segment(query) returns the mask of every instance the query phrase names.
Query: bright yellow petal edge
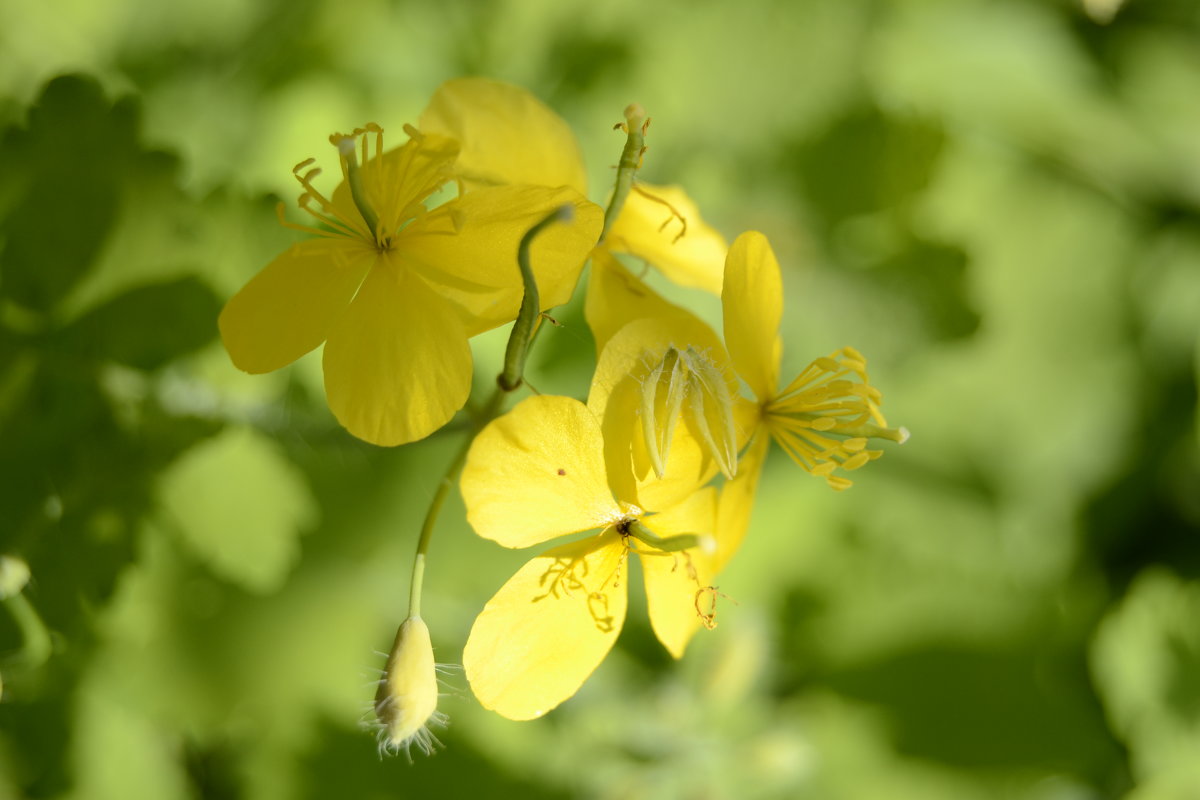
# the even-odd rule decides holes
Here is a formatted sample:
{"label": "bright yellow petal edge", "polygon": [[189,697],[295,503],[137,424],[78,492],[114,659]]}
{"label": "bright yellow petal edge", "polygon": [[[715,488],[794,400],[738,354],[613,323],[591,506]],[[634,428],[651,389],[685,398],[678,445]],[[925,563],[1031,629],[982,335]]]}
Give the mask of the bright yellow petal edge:
{"label": "bright yellow petal edge", "polygon": [[479,535],[511,548],[528,547],[562,535],[609,525],[620,519],[621,511],[609,489],[603,457],[603,442],[599,422],[584,404],[570,397],[536,396],[524,400],[509,412],[486,426],[471,445],[460,483],[469,522]]}
{"label": "bright yellow petal edge", "polygon": [[624,622],[627,604],[627,549],[621,536],[611,530],[549,551],[526,563],[491,599],[474,622],[463,653],[464,670],[475,696],[484,707],[516,721],[537,718],[575,694],[612,648]]}
{"label": "bright yellow petal edge", "polygon": [[375,260],[377,254],[363,243],[347,239],[317,239],[298,243],[273,260],[228,301],[217,320],[223,343],[236,367],[252,374],[266,373],[283,367],[319,346],[348,306]]}
{"label": "bright yellow petal edge", "polygon": [[637,183],[630,193],[622,210],[607,237],[611,250],[627,253],[650,263],[677,285],[699,288],[717,295],[721,293],[723,268],[728,248],[723,237],[701,219],[696,204],[679,186],[659,186]]}
{"label": "bright yellow petal edge", "polygon": [[[704,617],[717,567],[713,553],[698,547],[665,553],[637,542],[636,547],[642,565],[650,619],[655,635],[674,658],[681,658],[692,637],[705,621]],[[696,492],[676,507],[646,518],[645,522],[660,538],[688,534],[713,538],[716,530],[716,491],[710,487]]]}
{"label": "bright yellow petal edge", "polygon": [[458,140],[463,145],[456,168],[471,187],[509,183],[521,183],[552,187],[569,186],[585,196],[587,192],[586,172],[580,148],[573,131],[561,117],[525,89],[488,78],[466,77],[449,80],[439,86],[425,111],[420,116],[419,127],[422,131],[444,134]]}
{"label": "bright yellow petal edge", "polygon": [[424,438],[445,424],[467,402],[472,378],[472,360],[466,333],[451,305],[416,276],[395,263],[389,252],[380,258],[382,265],[372,270],[351,305],[330,332],[323,358],[327,401],[338,421],[357,437],[377,445],[394,446]]}
{"label": "bright yellow petal edge", "polygon": [[761,403],[775,396],[778,381],[780,352],[778,332],[782,315],[782,284],[778,262],[765,236],[757,231],[749,231],[740,235],[731,247],[726,261],[722,294],[725,343],[736,370]]}

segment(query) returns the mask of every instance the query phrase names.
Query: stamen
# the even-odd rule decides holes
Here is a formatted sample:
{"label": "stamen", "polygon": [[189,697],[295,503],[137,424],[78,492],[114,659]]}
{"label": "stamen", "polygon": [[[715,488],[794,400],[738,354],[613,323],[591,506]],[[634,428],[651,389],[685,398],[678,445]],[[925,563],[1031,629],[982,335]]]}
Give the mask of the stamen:
{"label": "stamen", "polygon": [[277,217],[280,224],[286,228],[328,238],[345,238],[342,234],[334,231],[324,230],[291,222],[285,218],[284,203],[279,203],[276,208]]}
{"label": "stamen", "polygon": [[832,488],[840,490],[851,486],[850,480],[832,473],[837,470],[854,470],[881,456],[883,451],[866,449],[869,438],[883,438],[902,443],[907,437],[907,430],[889,428],[879,408],[882,394],[868,383],[865,358],[853,348],[844,348],[826,357],[815,359],[765,410],[767,424],[772,434],[792,460],[811,473],[825,478]]}
{"label": "stamen", "polygon": [[358,235],[358,232],[348,227],[339,217],[318,211],[311,208],[310,203],[312,196],[306,194],[299,197],[297,203],[299,208],[312,216],[320,222],[332,228],[338,233],[344,236],[353,236]]}

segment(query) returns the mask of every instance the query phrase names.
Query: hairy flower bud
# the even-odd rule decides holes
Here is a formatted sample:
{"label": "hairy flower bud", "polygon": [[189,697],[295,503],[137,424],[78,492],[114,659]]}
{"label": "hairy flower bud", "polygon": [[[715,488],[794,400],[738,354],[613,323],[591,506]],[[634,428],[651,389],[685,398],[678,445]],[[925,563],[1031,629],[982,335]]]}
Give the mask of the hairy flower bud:
{"label": "hairy flower bud", "polygon": [[379,746],[381,752],[395,753],[414,744],[427,755],[440,743],[427,727],[429,723],[445,724],[445,715],[437,711],[438,689],[435,664],[429,631],[421,617],[413,616],[405,620],[398,629],[383,676],[379,680],[374,706],[379,725]]}

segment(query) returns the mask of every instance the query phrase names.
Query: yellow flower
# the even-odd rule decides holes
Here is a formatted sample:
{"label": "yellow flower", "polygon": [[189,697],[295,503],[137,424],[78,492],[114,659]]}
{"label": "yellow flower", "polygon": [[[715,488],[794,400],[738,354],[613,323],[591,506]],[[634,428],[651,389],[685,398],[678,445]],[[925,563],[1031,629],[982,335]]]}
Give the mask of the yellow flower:
{"label": "yellow flower", "polygon": [[[760,430],[771,435],[795,462],[836,489],[849,488],[851,481],[833,472],[854,470],[882,453],[865,447],[869,438],[884,438],[900,442],[907,438],[907,430],[888,428],[880,410],[881,394],[869,384],[864,358],[850,347],[814,361],[782,390],[777,389],[781,351],[778,330],[782,312],[782,289],[778,264],[764,235],[754,231],[742,234],[731,247],[725,265],[722,298],[725,335],[723,348],[710,328],[687,311],[664,300],[613,260],[595,257],[587,311],[589,324],[602,348],[594,384],[623,403],[616,416],[633,415],[632,394],[645,390],[653,369],[674,350],[690,348],[706,353],[714,369],[738,375],[752,391],[756,402],[736,401],[730,413],[734,430],[714,439],[717,445],[735,437],[739,445],[766,437],[756,435]],[[640,422],[648,442],[668,439],[676,416],[642,412]],[[706,458],[730,474],[723,462],[728,458],[709,438],[699,434],[697,441],[707,446]],[[752,448],[751,462],[757,468],[766,456],[763,444]],[[635,447],[632,459],[634,472],[645,471]]]}
{"label": "yellow flower", "polygon": [[379,728],[378,735],[380,752],[396,753],[414,744],[428,756],[439,742],[429,729],[428,724],[445,725],[445,715],[437,711],[438,685],[429,629],[420,617],[409,617],[399,626],[383,677],[379,680],[374,706]]}
{"label": "yellow flower", "polygon": [[566,397],[540,396],[527,399],[485,428],[471,447],[461,481],[468,519],[477,533],[506,547],[523,548],[560,536],[600,528],[600,533],[552,549],[527,562],[491,599],[475,621],[464,651],[464,667],[473,691],[484,706],[512,719],[537,718],[574,694],[613,646],[626,617],[629,552],[637,552],[641,561],[651,623],[657,637],[674,657],[680,657],[695,630],[712,622],[709,605],[714,566],[715,491],[678,485],[637,488],[610,473],[600,422],[583,403]]}
{"label": "yellow flower", "polygon": [[223,341],[236,367],[255,374],[276,370],[325,343],[323,361],[328,404],[336,417],[353,435],[378,445],[396,445],[420,439],[444,425],[466,401],[473,368],[467,338],[515,319],[523,291],[515,255],[524,232],[561,205],[574,206],[574,223],[553,226],[533,242],[531,259],[545,309],[569,299],[585,257],[599,234],[601,211],[568,187],[507,185],[470,192],[429,211],[423,202],[450,179],[459,148],[455,140],[406,128],[411,137],[404,146],[384,152],[382,129],[370,125],[351,134],[330,137],[340,153],[343,179],[329,199],[314,186],[310,159],[294,170],[303,190],[299,206],[317,219],[320,228],[283,223],[315,235],[279,255],[228,302],[219,320]]}
{"label": "yellow flower", "polygon": [[[470,188],[509,183],[524,183],[548,186],[568,185],[586,194],[586,175],[574,136],[565,122],[525,89],[487,78],[469,77],[449,80],[440,85],[420,119],[420,130],[450,136],[461,142],[463,149],[455,169]],[[680,187],[651,185],[638,181],[603,243],[606,252],[630,254],[656,267],[675,283],[720,294],[721,272],[727,248],[724,238],[701,219],[696,205]]]}
{"label": "yellow flower", "polygon": [[881,438],[903,443],[909,435],[905,428],[889,428],[880,410],[881,393],[869,383],[865,358],[850,346],[813,361],[782,389],[778,389],[781,346],[778,331],[782,313],[782,288],[779,264],[765,236],[753,230],[739,236],[730,250],[726,263],[722,295],[725,341],[735,370],[755,396],[758,425],[769,433],[792,460],[814,475],[823,476],[833,489],[846,489],[853,483],[834,470],[851,471],[882,455],[882,451],[866,449],[869,438]]}

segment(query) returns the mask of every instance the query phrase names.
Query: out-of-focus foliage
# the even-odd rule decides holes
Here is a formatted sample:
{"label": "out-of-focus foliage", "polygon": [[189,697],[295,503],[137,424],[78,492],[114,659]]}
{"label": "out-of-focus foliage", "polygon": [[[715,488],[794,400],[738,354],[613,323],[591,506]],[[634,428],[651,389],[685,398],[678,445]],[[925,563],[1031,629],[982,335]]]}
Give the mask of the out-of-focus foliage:
{"label": "out-of-focus foliage", "polygon": [[[0,1],[0,554],[24,559],[32,578],[0,611],[0,797],[155,798],[483,797],[1158,800],[1200,797],[1200,438],[1196,432],[1200,306],[1200,10],[1192,0],[1130,0],[1123,4],[994,0],[593,3],[69,0],[47,4]],[[786,372],[847,344],[867,354],[889,418],[914,432],[840,495],[777,460],[768,465],[749,538],[722,579],[718,629],[700,635],[680,663],[663,654],[636,606],[613,654],[576,697],[541,721],[515,724],[477,708],[460,674],[448,677],[446,749],[429,760],[380,759],[356,725],[404,604],[410,555],[426,504],[464,431],[453,426],[420,444],[389,451],[359,443],[337,426],[322,401],[318,355],[273,376],[240,375],[215,341],[220,304],[295,236],[275,223],[274,203],[294,198],[290,167],[307,157],[333,158],[326,136],[372,120],[394,130],[415,119],[437,83],[460,74],[485,74],[527,86],[567,118],[583,142],[594,200],[602,203],[623,139],[611,127],[635,99],[653,116],[644,179],[684,185],[727,239],[750,227],[768,234],[784,267]],[[423,611],[440,661],[457,662],[473,615],[524,559],[473,536],[457,499],[447,505],[431,554]],[[578,295],[537,342],[530,380],[540,391],[582,395],[595,362]],[[473,340],[480,387],[498,371],[504,331]],[[713,299],[657,283],[680,301],[717,320]]]}

